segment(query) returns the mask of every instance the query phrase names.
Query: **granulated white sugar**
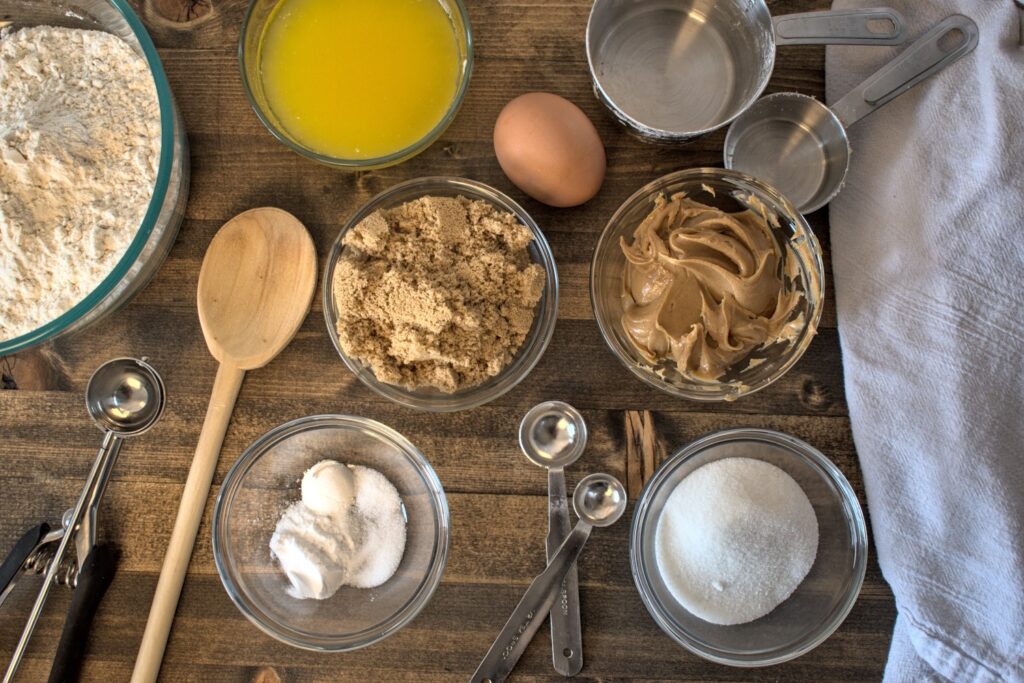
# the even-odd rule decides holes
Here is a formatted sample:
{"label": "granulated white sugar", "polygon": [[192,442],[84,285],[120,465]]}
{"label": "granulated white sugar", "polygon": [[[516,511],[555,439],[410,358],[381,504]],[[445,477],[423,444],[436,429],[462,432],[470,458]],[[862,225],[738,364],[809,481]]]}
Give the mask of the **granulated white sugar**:
{"label": "granulated white sugar", "polygon": [[722,459],[700,467],[681,481],[666,501],[656,528],[655,546],[658,569],[671,594],[688,611],[706,621],[724,626],[745,623],[762,617],[786,600],[806,577],[815,560],[818,543],[818,526],[813,507],[802,489],[786,472],[764,461],[740,457]]}

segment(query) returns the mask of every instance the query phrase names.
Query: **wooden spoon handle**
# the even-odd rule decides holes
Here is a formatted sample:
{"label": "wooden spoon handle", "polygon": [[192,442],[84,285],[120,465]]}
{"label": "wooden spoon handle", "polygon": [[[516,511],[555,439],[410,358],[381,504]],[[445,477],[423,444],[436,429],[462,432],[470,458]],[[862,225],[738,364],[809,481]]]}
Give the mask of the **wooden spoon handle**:
{"label": "wooden spoon handle", "polygon": [[157,678],[188,565],[208,497],[222,444],[245,373],[237,367],[221,364],[218,370],[206,416],[181,500],[177,516],[157,585],[136,663],[131,679],[132,683],[150,683]]}

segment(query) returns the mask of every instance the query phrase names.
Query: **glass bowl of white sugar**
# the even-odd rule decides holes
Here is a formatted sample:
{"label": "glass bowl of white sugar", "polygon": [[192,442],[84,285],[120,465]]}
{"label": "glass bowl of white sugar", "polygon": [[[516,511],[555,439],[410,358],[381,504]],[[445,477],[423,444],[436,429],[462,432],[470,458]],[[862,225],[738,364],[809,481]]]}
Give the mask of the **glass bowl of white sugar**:
{"label": "glass bowl of white sugar", "polygon": [[[291,646],[317,651],[348,651],[371,645],[399,631],[426,606],[440,582],[448,555],[450,532],[449,511],[441,483],[425,457],[406,438],[385,425],[358,416],[322,415],[302,418],[277,427],[253,443],[230,469],[217,497],[212,534],[215,563],[228,596],[252,623],[269,635]],[[343,488],[352,506],[335,506],[330,499]],[[332,486],[339,478],[349,480],[345,487]]]}
{"label": "glass bowl of white sugar", "polygon": [[867,531],[863,512],[851,485],[835,465],[812,446],[792,436],[764,429],[736,429],[712,433],[675,451],[646,486],[635,508],[630,541],[631,568],[641,599],[660,628],[680,645],[708,660],[739,667],[767,666],[793,659],[818,646],[837,629],[852,609],[863,583],[867,560]]}

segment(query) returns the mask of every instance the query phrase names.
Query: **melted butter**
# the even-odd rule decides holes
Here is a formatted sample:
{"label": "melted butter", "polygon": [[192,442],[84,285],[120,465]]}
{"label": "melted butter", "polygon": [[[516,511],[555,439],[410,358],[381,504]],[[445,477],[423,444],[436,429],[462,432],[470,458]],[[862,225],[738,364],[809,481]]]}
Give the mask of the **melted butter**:
{"label": "melted butter", "polygon": [[441,122],[454,98],[461,69],[461,54],[451,19],[438,0],[281,0],[268,20],[260,45],[260,74],[268,106],[286,132],[304,146],[322,154],[348,159],[368,159],[392,154],[419,141]]}

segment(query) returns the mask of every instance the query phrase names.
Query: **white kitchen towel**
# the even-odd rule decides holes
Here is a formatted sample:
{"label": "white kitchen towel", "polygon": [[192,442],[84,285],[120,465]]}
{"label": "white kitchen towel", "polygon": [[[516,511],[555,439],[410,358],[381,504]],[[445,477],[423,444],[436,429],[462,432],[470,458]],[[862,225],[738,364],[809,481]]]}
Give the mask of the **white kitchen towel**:
{"label": "white kitchen towel", "polygon": [[[1024,48],[1018,47],[1018,14],[1012,0],[835,0],[835,9],[890,4],[906,17],[910,41],[953,12],[970,16],[981,28],[977,50],[851,127],[852,161],[847,183],[830,208],[832,257],[847,396],[856,446],[861,462],[879,564],[894,593],[899,614],[886,673],[887,681],[1024,681],[1024,121]],[[827,96],[832,103],[899,52],[900,48],[828,47],[826,65]]]}

